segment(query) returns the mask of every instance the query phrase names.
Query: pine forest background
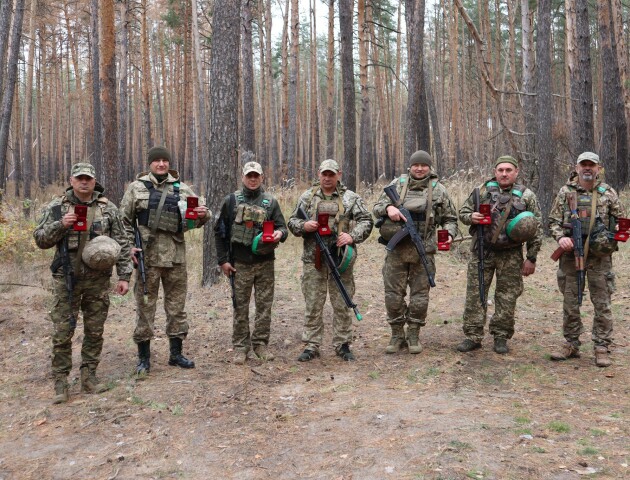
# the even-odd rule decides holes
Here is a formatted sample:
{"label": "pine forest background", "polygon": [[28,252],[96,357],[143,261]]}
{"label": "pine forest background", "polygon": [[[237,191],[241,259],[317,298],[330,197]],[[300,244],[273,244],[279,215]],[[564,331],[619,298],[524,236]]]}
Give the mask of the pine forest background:
{"label": "pine forest background", "polygon": [[522,180],[538,194],[545,217],[555,194],[581,151],[597,151],[606,170],[606,180],[619,190],[628,183],[628,121],[630,109],[628,2],[620,0],[452,0],[298,0],[73,0],[0,0],[0,206],[7,195],[22,199],[24,215],[29,218],[35,189],[66,184],[72,163],[88,160],[94,164],[110,199],[119,203],[126,183],[146,168],[146,151],[155,144],[165,144],[173,151],[173,167],[204,196],[215,213],[223,196],[238,185],[240,163],[254,158],[264,166],[267,185],[286,187],[312,179],[320,160],[333,157],[342,164],[344,182],[353,190],[402,173],[407,156],[420,147],[433,153],[439,176],[488,174],[495,158],[508,153],[519,159]]}

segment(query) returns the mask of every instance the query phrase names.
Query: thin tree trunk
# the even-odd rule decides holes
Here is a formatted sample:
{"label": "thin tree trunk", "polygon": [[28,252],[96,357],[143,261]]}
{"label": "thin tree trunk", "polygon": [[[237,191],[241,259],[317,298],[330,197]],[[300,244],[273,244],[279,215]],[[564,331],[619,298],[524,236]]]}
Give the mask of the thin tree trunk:
{"label": "thin tree trunk", "polygon": [[4,87],[4,83],[6,66],[6,58],[11,22],[13,15],[12,9],[13,5],[13,0],[2,0],[0,7],[0,102],[2,99],[2,95]]}
{"label": "thin tree trunk", "polygon": [[588,5],[588,0],[575,0],[576,22],[577,64],[572,76],[571,93],[573,108],[573,135],[575,151],[571,153],[575,157],[585,151],[594,151],[593,94],[592,87],[592,79],[590,49],[591,49]]}
{"label": "thin tree trunk", "polygon": [[151,109],[151,94],[152,90],[151,71],[149,51],[149,39],[147,15],[147,0],[142,0],[141,22],[142,34],[141,32],[142,64],[142,87],[143,103],[144,125],[144,130],[145,146],[146,150],[150,149],[154,144],[152,132]]}
{"label": "thin tree trunk", "polygon": [[[129,0],[124,0],[120,5],[120,9],[121,27],[119,32],[120,36],[120,64],[119,87],[118,118],[119,122],[118,127],[118,159],[121,164],[121,172],[126,172],[128,177],[128,120],[128,69],[129,47],[129,32],[131,17],[129,9]],[[128,178],[123,178],[123,181],[128,180]]]}
{"label": "thin tree trunk", "polygon": [[91,56],[92,102],[92,119],[93,137],[92,146],[93,150],[91,160],[96,170],[97,178],[103,178],[103,158],[102,151],[103,147],[101,101],[99,65],[100,61],[99,57],[100,53],[99,44],[99,0],[91,0],[91,42],[90,46]]}
{"label": "thin tree trunk", "polygon": [[293,179],[296,177],[297,157],[296,159],[297,147],[297,126],[298,122],[297,111],[297,80],[299,65],[299,21],[298,0],[291,0],[291,30],[290,65],[290,72],[288,90],[288,123],[287,154],[286,162],[288,179]]}
{"label": "thin tree trunk", "polygon": [[7,155],[12,112],[13,110],[14,94],[17,81],[17,77],[18,57],[21,46],[22,26],[25,7],[25,0],[17,0],[11,36],[11,41],[8,59],[8,71],[5,89],[2,99],[0,111],[0,203],[2,203],[4,193],[6,189],[6,183]]}
{"label": "thin tree trunk", "polygon": [[242,18],[241,21],[241,56],[243,96],[242,102],[243,122],[240,139],[241,147],[244,151],[256,153],[255,140],[255,123],[254,90],[253,55],[252,36],[252,13],[251,8],[252,0],[242,0],[241,11]]}
{"label": "thin tree trunk", "polygon": [[320,140],[319,117],[319,99],[317,55],[318,54],[317,43],[316,12],[316,1],[314,0],[311,9],[311,77],[310,81],[311,85],[311,110],[310,114],[311,132],[311,143],[312,151],[310,157],[311,161],[309,166],[305,166],[305,170],[314,170],[315,164],[320,158]]}
{"label": "thin tree trunk", "polygon": [[33,148],[33,84],[36,41],[35,31],[37,6],[37,0],[31,0],[29,35],[30,40],[27,66],[24,107],[25,109],[23,154],[24,194],[23,213],[26,219],[30,217],[30,208],[31,188],[33,173],[33,158],[32,154]]}
{"label": "thin tree trunk", "polygon": [[329,0],[328,17],[327,63],[327,81],[326,85],[327,91],[327,102],[326,106],[327,114],[326,143],[326,158],[331,159],[334,157],[336,135],[335,112],[334,105],[335,77],[334,58],[335,54],[334,41],[335,36],[334,29],[334,8],[335,0]]}

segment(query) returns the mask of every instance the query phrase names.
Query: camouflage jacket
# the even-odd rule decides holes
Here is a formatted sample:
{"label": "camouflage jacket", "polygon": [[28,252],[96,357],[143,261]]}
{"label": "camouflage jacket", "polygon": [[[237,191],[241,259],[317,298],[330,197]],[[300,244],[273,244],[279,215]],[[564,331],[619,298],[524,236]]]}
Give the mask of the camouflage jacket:
{"label": "camouflage jacket", "polygon": [[[284,242],[288,236],[287,226],[279,204],[276,198],[269,193],[265,192],[262,187],[254,191],[250,190],[243,186],[241,190],[234,193],[235,197],[234,210],[231,214],[232,221],[233,223],[239,203],[247,203],[257,205],[261,205],[264,199],[271,200],[269,205],[265,207],[266,213],[266,220],[274,220],[274,229],[282,232],[282,237],[280,241]],[[221,265],[229,261],[228,256],[228,244],[225,236],[232,226],[227,224],[230,216],[228,212],[231,194],[225,197],[222,204],[219,217],[214,225],[215,245],[217,254],[218,264]],[[267,255],[256,255],[252,253],[251,248],[237,243],[232,243],[234,260],[247,264],[258,263],[275,258],[275,253],[273,252]],[[262,231],[256,226],[256,235]],[[242,195],[242,201],[236,198]]]}
{"label": "camouflage jacket", "polygon": [[[423,192],[428,189],[429,182],[432,182],[432,195],[430,219],[430,223],[426,240],[428,243],[435,244],[433,249],[437,248],[435,236],[436,226],[447,230],[454,239],[458,235],[457,213],[445,187],[440,183],[436,174],[432,173],[421,179],[415,179],[408,175],[404,175],[393,180],[389,185],[395,185],[400,196],[405,182],[408,182],[407,190],[414,192]],[[374,206],[372,212],[377,219],[387,217],[387,209],[392,203],[388,196],[383,192]],[[419,232],[424,238],[424,221],[419,226]]]}
{"label": "camouflage jacket", "polygon": [[[337,232],[336,228],[341,224],[342,231],[349,233],[353,240],[355,246],[368,238],[373,228],[373,220],[360,196],[346,187],[339,181],[336,190],[332,195],[332,201],[340,198],[344,209],[340,216],[340,222],[333,229],[333,235],[322,237],[329,246],[336,242]],[[316,246],[315,238],[304,231],[305,220],[298,217],[297,210],[301,205],[309,217],[313,219],[318,201],[326,200],[318,182],[309,189],[302,193],[295,209],[291,215],[288,224],[289,230],[296,236],[304,238],[304,246],[302,260],[309,263],[314,263]]]}
{"label": "camouflage jacket", "polygon": [[593,189],[599,192],[596,209],[597,215],[608,229],[614,232],[614,227],[611,229],[611,224],[615,222],[620,217],[624,216],[617,192],[610,186],[600,181],[597,182],[592,190],[588,191],[581,187],[578,182],[577,173],[573,172],[568,181],[560,190],[556,197],[549,215],[548,224],[551,234],[556,241],[565,236],[571,236],[570,231],[564,229],[562,226],[570,221],[570,213],[566,198],[567,193],[572,192],[577,192],[579,196],[592,198]]}
{"label": "camouflage jacket", "polygon": [[[172,194],[174,190],[174,184],[179,182],[179,199],[185,201],[188,196],[196,196],[190,187],[184,183],[179,181],[179,173],[170,169],[167,177],[161,184],[151,172],[144,172],[137,175],[136,180],[129,185],[121,202],[121,209],[123,224],[130,242],[134,246],[134,230],[137,215],[143,210],[147,210],[150,194],[149,190],[143,182],[150,181],[159,192],[168,187],[167,193]],[[148,226],[140,225],[138,228],[141,233],[147,266],[158,267],[171,267],[175,264],[185,264],[186,260],[185,249],[185,238],[183,232],[174,233],[157,230],[153,236]],[[199,228],[210,219],[211,215],[209,211],[205,218],[194,220],[195,228]],[[205,202],[203,198],[199,198],[199,205],[204,206]]]}
{"label": "camouflage jacket", "polygon": [[[92,236],[105,235],[117,241],[121,247],[121,251],[116,267],[119,280],[129,281],[133,270],[130,255],[130,246],[122,222],[120,213],[116,206],[103,195],[103,187],[97,183],[91,202],[85,203],[81,202],[74,194],[72,187],[68,188],[63,196],[56,198],[43,209],[39,223],[33,234],[36,243],[39,248],[46,249],[57,246],[53,263],[53,276],[63,276],[59,247],[59,242],[67,236],[69,257],[73,266],[75,278],[86,278],[111,275],[111,270],[104,272],[91,269],[81,261],[77,260],[77,252],[79,247],[80,235],[87,235],[86,241]],[[90,216],[93,212],[93,220],[84,233],[65,228],[62,224],[61,219],[71,207],[78,204],[87,205],[89,210],[97,209],[87,215]],[[60,213],[59,218],[55,212]]]}
{"label": "camouflage jacket", "polygon": [[[536,195],[526,187],[522,193],[521,201],[524,202],[526,211],[532,212],[538,221],[539,225],[536,235],[533,239],[526,242],[526,257],[535,261],[542,245],[543,234],[542,227],[542,216]],[[459,218],[463,224],[471,226],[472,222],[471,218],[473,212],[475,212],[473,195],[471,193],[459,211]],[[481,203],[489,203],[484,200],[489,195],[485,185],[489,182],[485,182],[479,186]],[[476,240],[476,229],[472,229],[471,233],[473,237],[473,248]],[[500,189],[504,193],[509,193],[513,190],[511,185],[509,189]],[[495,178],[488,181],[496,182]]]}

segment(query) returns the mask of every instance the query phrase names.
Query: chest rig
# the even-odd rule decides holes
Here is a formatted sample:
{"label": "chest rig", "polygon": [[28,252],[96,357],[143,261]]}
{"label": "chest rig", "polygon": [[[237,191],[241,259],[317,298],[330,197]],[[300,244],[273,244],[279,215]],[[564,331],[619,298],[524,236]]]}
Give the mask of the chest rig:
{"label": "chest rig", "polygon": [[231,242],[240,244],[247,247],[251,246],[254,239],[262,230],[263,222],[269,218],[269,214],[272,204],[272,197],[264,191],[254,199],[247,199],[241,190],[234,193],[236,201],[235,203],[234,222],[231,229]]}
{"label": "chest rig", "polygon": [[[592,193],[581,191],[577,191],[577,205],[578,217],[582,225],[583,236],[587,236],[592,229],[592,226],[598,218],[606,227],[609,227],[607,220],[609,218],[600,218],[608,215],[601,215],[597,210],[598,203],[596,198],[605,194],[610,187],[606,184],[600,184]],[[568,205],[565,201],[564,218],[564,224],[568,224],[572,215]],[[571,231],[565,228],[565,235],[571,235]],[[593,216],[595,216],[595,220],[591,221]]]}
{"label": "chest rig", "polygon": [[508,237],[505,228],[508,222],[526,210],[526,205],[522,198],[526,187],[519,184],[514,184],[510,192],[503,192],[497,182],[492,180],[485,183],[486,191],[486,196],[482,203],[491,204],[491,215],[492,223],[484,229],[484,240],[492,249],[497,250],[513,248],[522,244],[515,242]]}
{"label": "chest rig", "polygon": [[320,187],[313,187],[310,194],[308,211],[314,216],[319,225],[319,232],[323,239],[328,244],[334,242],[339,234],[348,230],[349,220],[347,217],[342,195],[338,194],[336,197],[324,198],[315,195]]}
{"label": "chest rig", "polygon": [[182,231],[181,213],[178,204],[179,200],[180,182],[173,183],[173,193],[168,193],[169,185],[165,183],[162,191],[156,189],[153,183],[148,180],[144,180],[143,183],[149,192],[148,210],[143,210],[137,214],[138,224],[149,227],[153,231],[162,231],[172,233],[178,233]]}

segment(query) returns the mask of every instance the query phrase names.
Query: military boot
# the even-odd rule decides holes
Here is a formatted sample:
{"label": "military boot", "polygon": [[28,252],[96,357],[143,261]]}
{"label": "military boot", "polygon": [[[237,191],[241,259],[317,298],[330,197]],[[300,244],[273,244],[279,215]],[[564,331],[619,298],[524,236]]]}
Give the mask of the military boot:
{"label": "military boot", "polygon": [[183,341],[179,338],[169,338],[170,350],[170,355],[169,359],[168,364],[172,366],[177,366],[188,369],[196,367],[193,361],[187,359],[182,353],[182,347]]}
{"label": "military boot", "polygon": [[136,374],[141,375],[149,373],[150,369],[150,341],[146,340],[138,343],[138,362],[136,370]]}
{"label": "military boot", "polygon": [[100,382],[96,376],[96,367],[89,365],[85,365],[80,368],[81,387],[81,391],[88,394],[95,393],[102,393],[108,390],[108,388],[106,384]]}
{"label": "military boot", "polygon": [[68,389],[67,374],[55,374],[55,395],[53,399],[53,404],[59,404],[64,403],[68,401]]}
{"label": "military boot", "polygon": [[385,349],[385,353],[390,354],[396,353],[400,351],[405,345],[405,338],[404,325],[400,324],[390,324],[392,332],[391,337],[389,344]]}
{"label": "military boot", "polygon": [[507,339],[500,337],[495,337],[494,340],[494,348],[493,346],[494,351],[498,354],[505,354],[509,353],[509,349],[507,345]]}
{"label": "military boot", "polygon": [[550,354],[550,359],[556,361],[562,361],[566,360],[570,358],[579,358],[580,356],[579,348],[570,342],[565,342],[559,349],[555,351]]}
{"label": "military boot", "polygon": [[422,347],[419,341],[419,335],[420,325],[417,323],[409,323],[407,330],[407,341],[410,354],[417,354],[422,351]]}
{"label": "military boot", "polygon": [[269,351],[266,345],[262,344],[255,346],[253,350],[258,359],[265,361],[271,361],[275,358],[274,354]]}
{"label": "military boot", "polygon": [[596,346],[594,350],[595,356],[596,365],[599,367],[609,367],[612,363],[609,357],[608,350],[607,346]]}

